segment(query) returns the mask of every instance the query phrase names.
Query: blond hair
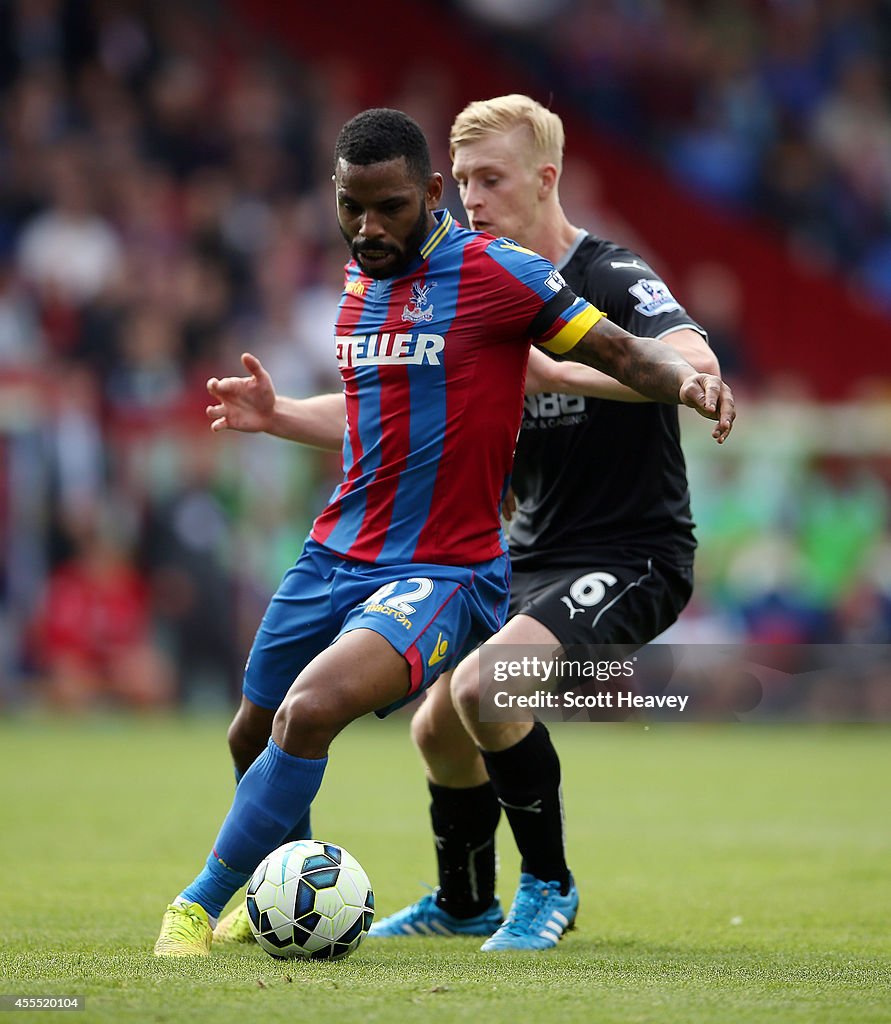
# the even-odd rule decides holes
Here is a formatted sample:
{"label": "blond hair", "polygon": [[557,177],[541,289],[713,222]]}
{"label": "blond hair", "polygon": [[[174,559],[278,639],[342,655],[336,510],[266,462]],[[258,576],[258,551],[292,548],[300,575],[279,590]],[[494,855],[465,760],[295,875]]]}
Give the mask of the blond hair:
{"label": "blond hair", "polygon": [[491,99],[472,102],[457,115],[450,131],[450,157],[454,158],[455,150],[459,145],[475,141],[490,135],[503,133],[524,125],[529,130],[533,151],[535,155],[554,165],[561,171],[565,136],[562,122],[560,117],[526,95],[510,94]]}

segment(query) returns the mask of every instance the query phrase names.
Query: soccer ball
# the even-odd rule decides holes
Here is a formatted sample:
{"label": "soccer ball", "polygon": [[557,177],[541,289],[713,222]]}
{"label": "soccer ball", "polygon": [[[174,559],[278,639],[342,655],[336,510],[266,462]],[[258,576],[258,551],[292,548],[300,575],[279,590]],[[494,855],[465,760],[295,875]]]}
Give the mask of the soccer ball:
{"label": "soccer ball", "polygon": [[367,935],[374,916],[374,898],[367,875],[356,859],[339,846],[315,840],[302,840],[283,845],[270,854],[257,868],[246,888],[246,906],[252,931],[261,947],[276,959],[339,959],[353,952]]}

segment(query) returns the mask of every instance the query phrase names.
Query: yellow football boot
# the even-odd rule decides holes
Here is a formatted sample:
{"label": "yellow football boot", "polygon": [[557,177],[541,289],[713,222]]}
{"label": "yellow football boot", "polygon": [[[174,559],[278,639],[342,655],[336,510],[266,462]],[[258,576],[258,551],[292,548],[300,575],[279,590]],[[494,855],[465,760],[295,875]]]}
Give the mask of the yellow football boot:
{"label": "yellow football boot", "polygon": [[206,911],[196,902],[170,904],[163,917],[160,934],[154,948],[154,955],[161,957],[174,957],[205,956],[209,954],[213,937],[213,931],[210,925]]}
{"label": "yellow football boot", "polygon": [[250,925],[246,906],[243,900],[239,905],[222,919],[213,933],[215,942],[224,944],[241,943],[255,943],[255,937]]}

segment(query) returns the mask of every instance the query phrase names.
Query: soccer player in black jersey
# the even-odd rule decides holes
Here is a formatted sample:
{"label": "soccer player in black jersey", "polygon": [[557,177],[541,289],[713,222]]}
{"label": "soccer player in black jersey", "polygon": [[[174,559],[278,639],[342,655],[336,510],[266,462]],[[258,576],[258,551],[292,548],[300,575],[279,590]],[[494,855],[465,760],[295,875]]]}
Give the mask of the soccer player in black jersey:
{"label": "soccer player in black jersey", "polygon": [[[675,406],[649,402],[598,370],[531,352],[525,410],[512,479],[518,502],[509,533],[513,575],[510,622],[486,643],[545,645],[550,648],[597,644],[643,645],[671,625],[690,597],[695,543]],[[455,670],[450,692],[447,676],[436,682],[412,720],[412,734],[427,767],[440,887],[416,903],[375,924],[373,936],[470,934],[488,937],[482,949],[540,949],[554,946],[575,918],[579,898],[564,853],[559,759],[543,724],[479,722],[479,655],[473,655]],[[674,299],[659,277],[638,255],[571,225],[557,195],[564,139],[561,119],[527,97],[514,95],[472,104],[457,117],[451,132],[452,167],[471,228],[511,238],[551,259],[573,290],[604,311],[611,320],[635,335],[664,339],[699,371],[717,374],[719,367],[702,330]],[[342,396],[322,396],[302,402],[276,397],[277,427],[257,426],[255,405],[274,402],[271,382],[257,359],[244,357],[250,377],[208,382],[217,404],[207,408],[215,429],[263,429],[325,447],[339,448],[343,419]],[[520,886],[506,922],[495,896],[495,829],[504,806],[523,859]],[[221,922],[217,939],[251,937],[238,912]]]}
{"label": "soccer player in black jersey", "polygon": [[[549,649],[578,645],[644,645],[673,623],[691,595],[695,543],[676,407],[644,401],[616,381],[591,369],[533,353],[527,383],[546,390],[528,395],[512,478],[518,504],[509,532],[512,566],[511,619],[487,644],[538,645]],[[412,734],[427,766],[439,875],[439,890],[375,925],[372,934],[386,936],[441,933],[482,934],[501,924],[482,949],[538,949],[553,946],[574,919],[578,898],[565,857],[558,757],[543,723],[479,722],[479,653],[454,670],[450,699],[441,680],[413,718]],[[638,255],[569,223],[557,195],[564,139],[560,118],[526,96],[512,95],[470,104],[456,119],[450,135],[452,167],[470,227],[510,237],[550,259],[574,291],[589,300],[630,333],[666,340],[700,371],[720,372],[703,330],[677,302],[657,273]],[[520,886],[506,923],[495,898],[495,828],[504,807],[523,859]]]}

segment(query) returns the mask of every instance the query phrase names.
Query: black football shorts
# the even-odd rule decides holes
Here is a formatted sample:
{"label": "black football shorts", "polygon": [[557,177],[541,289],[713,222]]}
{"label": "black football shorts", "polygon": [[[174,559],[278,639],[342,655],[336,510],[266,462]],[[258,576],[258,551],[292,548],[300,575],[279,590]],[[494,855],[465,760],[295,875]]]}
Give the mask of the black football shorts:
{"label": "black football shorts", "polygon": [[582,567],[513,571],[509,615],[524,614],[537,620],[553,632],[564,648],[580,645],[620,645],[632,650],[644,645],[672,625],[689,600],[693,584],[692,567],[672,565],[661,559],[636,556],[619,561],[604,559]]}

